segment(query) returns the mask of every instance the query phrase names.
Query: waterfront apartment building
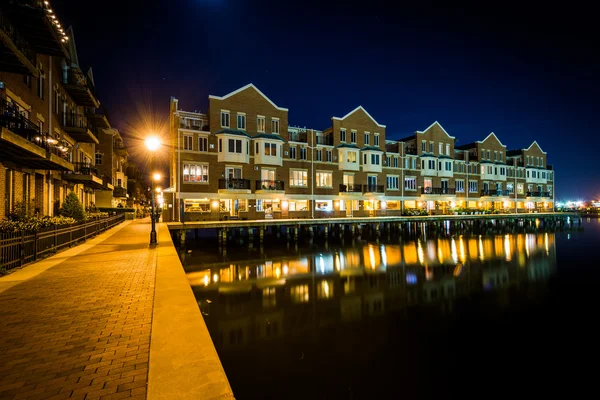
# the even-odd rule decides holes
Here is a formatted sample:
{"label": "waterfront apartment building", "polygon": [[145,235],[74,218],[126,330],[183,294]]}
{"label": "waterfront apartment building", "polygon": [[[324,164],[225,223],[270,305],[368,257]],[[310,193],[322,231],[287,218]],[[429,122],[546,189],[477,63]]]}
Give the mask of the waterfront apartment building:
{"label": "waterfront apartment building", "polygon": [[424,211],[433,214],[492,211],[499,212],[547,211],[553,208],[553,168],[547,165],[547,156],[536,142],[522,150],[508,150],[492,132],[483,141],[455,147],[456,140],[436,121],[424,130],[399,140],[388,139],[386,125],[380,123],[360,105],[342,117],[332,117],[330,126],[322,130],[288,126],[288,109],[277,105],[253,85],[249,84],[224,96],[209,96],[209,110],[205,113],[180,110],[178,99],[172,98],[170,105],[170,187],[165,192],[167,209],[163,214],[166,220],[186,221],[232,219],[294,218],[399,215]]}
{"label": "waterfront apartment building", "polygon": [[28,214],[53,215],[60,207],[69,191],[74,191],[85,206],[89,206],[96,201],[95,194],[97,190],[112,190],[112,176],[103,177],[96,168],[97,150],[101,130],[110,127],[107,117],[95,110],[101,105],[96,95],[91,69],[85,74],[80,67],[72,28],[65,30],[60,24],[48,2],[33,0],[14,1],[8,0],[0,4],[0,196],[4,203],[0,208],[0,219],[22,204],[26,208]]}

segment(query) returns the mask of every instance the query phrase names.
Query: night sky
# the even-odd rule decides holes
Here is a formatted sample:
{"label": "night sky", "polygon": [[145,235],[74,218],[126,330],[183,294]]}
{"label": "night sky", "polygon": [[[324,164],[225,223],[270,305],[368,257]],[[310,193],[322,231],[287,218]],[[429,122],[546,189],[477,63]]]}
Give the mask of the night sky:
{"label": "night sky", "polygon": [[419,0],[419,5],[393,6],[375,1],[360,2],[278,2],[215,0],[106,0],[102,2],[57,0],[50,1],[63,25],[73,25],[82,69],[92,66],[100,101],[107,107],[112,123],[129,139],[148,129],[143,123],[157,125],[168,120],[169,97],[178,97],[181,109],[207,111],[209,94],[224,95],[251,81],[278,105],[290,109],[289,124],[318,129],[329,128],[332,116],[342,116],[362,104],[378,122],[387,125],[387,138],[398,139],[424,129],[437,120],[461,145],[485,138],[492,130],[509,149],[528,147],[535,139],[548,154],[548,162],[556,167],[556,200],[600,198],[600,175],[597,171],[599,140],[598,129],[600,54],[595,13],[583,6],[569,8],[571,3],[558,3],[561,8],[553,8],[550,2],[474,2],[455,9]]}

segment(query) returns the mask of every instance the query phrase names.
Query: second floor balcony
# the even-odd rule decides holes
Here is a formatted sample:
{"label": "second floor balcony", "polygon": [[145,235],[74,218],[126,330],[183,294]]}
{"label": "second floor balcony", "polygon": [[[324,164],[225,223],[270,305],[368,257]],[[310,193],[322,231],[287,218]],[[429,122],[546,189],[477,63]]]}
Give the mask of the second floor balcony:
{"label": "second floor balcony", "polygon": [[305,143],[307,143],[307,132],[289,132],[289,141]]}
{"label": "second floor balcony", "polygon": [[119,186],[115,186],[113,190],[113,197],[116,198],[126,198],[127,196],[127,189],[124,188]]}
{"label": "second floor balcony", "polygon": [[340,184],[339,188],[339,192],[341,193],[358,194],[362,194],[362,185],[360,184]]}
{"label": "second floor balcony", "polygon": [[422,188],[421,189],[421,194],[426,195],[454,195],[456,194],[456,190],[455,188],[443,187],[424,187]]}
{"label": "second floor balcony", "polygon": [[551,197],[551,196],[550,192],[546,191],[536,191],[534,192],[526,192],[526,197]]}
{"label": "second floor balcony", "polygon": [[384,185],[368,184],[362,185],[363,187],[363,193],[379,193],[383,194],[384,192]]}
{"label": "second floor balcony", "polygon": [[39,169],[58,170],[73,170],[73,166],[66,158],[66,154],[62,149],[58,147],[58,141],[53,139],[46,134],[40,131],[39,126],[32,122],[22,113],[17,108],[14,104],[3,97],[0,97],[0,160],[10,160],[21,166]]}
{"label": "second floor balcony", "polygon": [[317,136],[316,139],[316,144],[319,145],[325,145],[332,146],[333,144],[333,136],[331,135],[324,135],[320,136]]}
{"label": "second floor balcony", "polygon": [[506,197],[513,195],[513,191],[505,190],[482,190],[480,194],[480,196],[487,196]]}
{"label": "second floor balcony", "polygon": [[74,171],[63,174],[63,179],[72,182],[84,184],[84,185],[93,189],[101,189],[105,188],[104,182],[102,176],[94,166],[90,164],[82,162],[74,163]]}
{"label": "second floor balcony", "polygon": [[91,128],[92,128],[86,116],[82,113],[70,112],[62,112],[59,116],[61,127],[74,139],[79,142],[86,143],[93,143],[98,144],[99,142],[96,136],[92,133]]}
{"label": "second floor balcony", "polygon": [[65,89],[77,104],[84,107],[99,108],[100,103],[96,96],[94,87],[88,76],[78,69],[72,68],[63,71],[63,84]]}
{"label": "second floor balcony", "polygon": [[239,191],[239,190],[243,191],[250,192],[251,188],[251,184],[249,179],[229,178],[231,179],[219,179],[219,185],[218,187],[219,191]]}
{"label": "second floor balcony", "polygon": [[284,187],[285,185],[284,181],[278,180],[256,180],[255,183],[255,190],[258,191],[285,191]]}

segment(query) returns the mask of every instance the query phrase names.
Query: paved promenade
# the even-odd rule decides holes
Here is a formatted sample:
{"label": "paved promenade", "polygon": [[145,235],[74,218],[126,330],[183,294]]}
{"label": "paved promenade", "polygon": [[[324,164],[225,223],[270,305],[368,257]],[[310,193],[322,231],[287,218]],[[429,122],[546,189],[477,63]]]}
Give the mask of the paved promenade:
{"label": "paved promenade", "polygon": [[[151,328],[153,309],[157,250],[148,248],[150,224],[148,220],[124,223],[82,245],[71,249],[0,279],[0,399],[145,399],[147,392]],[[25,275],[20,282],[19,275]]]}

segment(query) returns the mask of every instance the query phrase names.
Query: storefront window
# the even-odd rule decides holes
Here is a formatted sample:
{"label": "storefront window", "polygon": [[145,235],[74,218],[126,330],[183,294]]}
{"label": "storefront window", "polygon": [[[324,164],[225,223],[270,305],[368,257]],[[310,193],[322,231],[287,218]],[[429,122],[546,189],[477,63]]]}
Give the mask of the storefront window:
{"label": "storefront window", "polygon": [[298,201],[290,201],[289,204],[289,211],[307,211],[308,209],[308,201],[306,200],[302,200]]}
{"label": "storefront window", "polygon": [[315,210],[320,211],[332,211],[333,209],[332,200],[315,200]]}
{"label": "storefront window", "polygon": [[185,212],[210,212],[210,201],[208,200],[185,200],[184,207]]}

